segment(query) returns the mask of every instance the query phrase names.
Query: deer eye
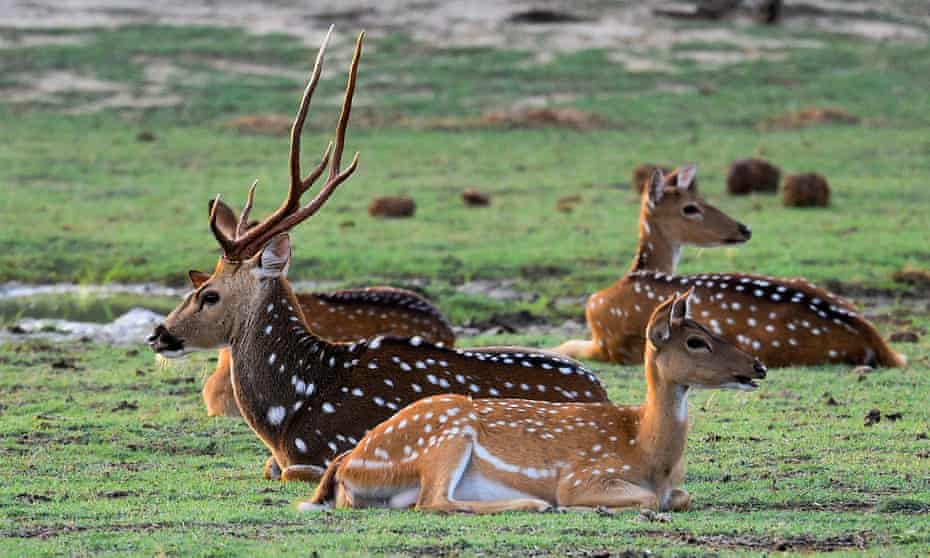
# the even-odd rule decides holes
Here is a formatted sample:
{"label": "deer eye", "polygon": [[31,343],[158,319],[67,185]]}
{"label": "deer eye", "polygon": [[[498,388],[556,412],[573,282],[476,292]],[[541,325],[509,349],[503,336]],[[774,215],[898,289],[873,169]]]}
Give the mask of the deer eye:
{"label": "deer eye", "polygon": [[704,339],[700,337],[693,336],[688,338],[686,342],[689,349],[696,350],[703,350],[710,351],[710,347]]}
{"label": "deer eye", "polygon": [[695,204],[688,204],[683,206],[681,211],[683,215],[688,216],[695,216],[701,213],[701,209]]}
{"label": "deer eye", "polygon": [[202,299],[202,303],[210,305],[213,305],[219,302],[220,296],[217,292],[213,291],[208,291],[203,294]]}

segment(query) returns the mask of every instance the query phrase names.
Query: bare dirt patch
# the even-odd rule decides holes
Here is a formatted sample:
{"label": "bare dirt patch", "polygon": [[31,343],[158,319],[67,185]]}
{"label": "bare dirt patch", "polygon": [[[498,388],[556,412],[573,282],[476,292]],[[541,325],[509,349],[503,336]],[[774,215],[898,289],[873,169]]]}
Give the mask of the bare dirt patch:
{"label": "bare dirt patch", "polygon": [[687,533],[679,533],[671,536],[686,544],[704,546],[716,549],[729,549],[788,552],[825,552],[854,549],[864,549],[868,547],[872,537],[871,532],[857,532],[830,537],[819,538],[808,535],[789,536],[784,537],[748,534],[743,535],[729,534],[703,535],[695,535]]}
{"label": "bare dirt patch", "polygon": [[519,106],[509,109],[489,111],[478,117],[456,117],[429,119],[412,124],[420,129],[458,130],[480,128],[500,128],[509,129],[554,127],[567,128],[584,131],[609,127],[610,123],[600,115],[568,107],[563,108],[549,107],[523,107]]}
{"label": "bare dirt patch", "polygon": [[[75,0],[64,3],[51,0],[10,0],[0,15],[0,26],[25,30],[55,27],[78,29],[136,24],[160,24],[241,27],[256,34],[276,32],[295,36],[308,46],[316,46],[331,23],[365,29],[375,37],[401,30],[409,31],[416,40],[437,48],[486,46],[546,53],[541,62],[554,53],[576,52],[588,48],[603,48],[614,53],[626,53],[637,58],[655,58],[651,51],[666,52],[677,44],[698,41],[731,43],[745,50],[748,57],[761,56],[783,49],[816,46],[800,41],[785,42],[754,36],[753,27],[742,22],[726,22],[726,29],[683,29],[675,22],[655,15],[651,3],[614,2],[590,0],[571,3],[571,7],[524,2],[507,3],[490,0],[475,0],[469,3],[410,0],[373,4],[355,1],[281,2],[262,4],[240,0],[217,3],[204,0],[167,0],[155,3],[138,0],[123,0],[116,5],[98,0]],[[874,40],[926,40],[929,15],[894,2],[846,2],[814,0],[785,6],[782,25],[800,33],[821,30],[852,34]],[[332,52],[347,56],[351,48],[351,37],[337,37]],[[230,70],[254,73],[256,69],[241,66]],[[58,40],[48,37],[16,40]],[[727,61],[742,55],[729,54]],[[876,12],[886,17],[876,19]]]}
{"label": "bare dirt patch", "polygon": [[810,107],[797,111],[772,117],[762,122],[759,126],[765,129],[771,128],[784,129],[794,129],[817,125],[832,124],[841,124],[854,125],[860,123],[860,118],[840,108],[832,107]]}

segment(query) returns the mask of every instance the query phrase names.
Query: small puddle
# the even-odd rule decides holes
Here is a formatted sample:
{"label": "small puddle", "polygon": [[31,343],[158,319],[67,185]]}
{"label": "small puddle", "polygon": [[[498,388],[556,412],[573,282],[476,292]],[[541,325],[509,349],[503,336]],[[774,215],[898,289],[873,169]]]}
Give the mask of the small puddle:
{"label": "small puddle", "polygon": [[135,308],[143,308],[161,314],[168,314],[178,303],[178,297],[149,297],[138,295],[121,294],[117,295],[85,295],[68,294],[64,295],[45,295],[0,299],[0,325],[13,324],[25,318],[44,319],[58,319],[78,322],[101,323],[109,323]]}
{"label": "small puddle", "polygon": [[14,283],[0,285],[0,325],[11,325],[25,318],[62,320],[102,324],[111,322],[135,308],[142,308],[160,314],[166,314],[176,307],[184,291],[155,285],[120,285],[108,286],[100,285],[88,286],[65,284],[33,286]]}

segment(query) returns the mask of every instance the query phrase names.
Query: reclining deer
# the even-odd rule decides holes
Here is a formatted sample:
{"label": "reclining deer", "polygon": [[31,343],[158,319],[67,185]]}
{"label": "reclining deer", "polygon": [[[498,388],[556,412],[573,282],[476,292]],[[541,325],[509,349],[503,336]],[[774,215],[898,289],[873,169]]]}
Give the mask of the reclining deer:
{"label": "reclining deer", "polygon": [[749,230],[703,200],[692,187],[695,167],[687,166],[675,173],[677,185],[669,187],[667,178],[657,171],[644,191],[641,205],[638,249],[629,272],[613,285],[591,296],[586,306],[586,318],[593,337],[591,341],[571,340],[554,350],[571,357],[631,364],[641,362],[648,319],[655,307],[682,289],[695,287],[693,305],[700,318],[711,326],[715,333],[735,342],[771,367],[836,363],[868,364],[874,366],[904,366],[907,359],[890,349],[872,325],[859,315],[852,304],[802,279],[784,279],[751,274],[721,273],[675,276],[680,246],[685,243],[707,246],[730,245],[750,239]]}
{"label": "reclining deer", "polygon": [[[426,341],[452,347],[455,342],[455,336],[450,324],[435,306],[418,294],[407,290],[389,287],[371,287],[362,289],[346,289],[329,292],[301,292],[296,295],[302,315],[313,317],[307,324],[313,333],[333,342],[352,342],[381,335],[403,337],[419,336]],[[229,349],[220,349],[217,368],[206,381],[202,392],[209,416],[239,416],[230,376],[230,360]],[[223,202],[211,203],[209,207],[211,214],[215,206],[217,226],[229,237],[234,238],[240,234],[237,214]],[[210,278],[210,274],[192,270],[188,275],[196,289]]]}
{"label": "reclining deer", "polygon": [[[339,168],[363,40],[360,34],[352,62],[334,147],[330,146],[307,179],[300,179],[299,124],[292,133],[291,182],[286,200],[270,217],[232,239],[216,223],[216,210],[211,214],[210,227],[224,253],[215,271],[157,327],[148,341],[155,352],[171,358],[193,351],[229,347],[235,399],[245,420],[273,453],[265,469],[268,477],[276,464],[282,468],[281,479],[317,479],[330,459],[350,448],[372,428],[409,403],[432,394],[452,392],[481,397],[515,397],[559,401],[606,401],[606,393],[596,377],[578,363],[553,354],[517,348],[453,349],[433,345],[416,336],[408,339],[381,337],[349,344],[330,342],[314,334],[307,324],[315,317],[301,314],[299,303],[286,278],[290,257],[290,241],[286,232],[318,211],[339,185],[349,178],[357,167],[358,153],[345,170]],[[327,42],[323,43],[297,118],[302,122],[319,75]],[[300,198],[329,165],[330,171],[322,190],[307,204],[301,207]],[[239,222],[246,222],[254,193],[254,185]]]}
{"label": "reclining deer", "polygon": [[647,329],[648,342],[645,351],[646,401],[640,406],[620,406],[609,403],[554,403],[518,399],[476,400],[460,395],[436,395],[410,405],[368,433],[355,448],[337,457],[329,466],[310,502],[299,505],[305,512],[327,507],[373,507],[408,508],[445,512],[493,513],[507,511],[542,511],[552,508],[608,508],[647,507],[662,510],[687,510],[691,497],[681,487],[688,427],[687,398],[690,387],[756,389],[754,379],[765,378],[766,368],[756,359],[691,319],[688,310],[691,291],[663,302],[653,313]]}

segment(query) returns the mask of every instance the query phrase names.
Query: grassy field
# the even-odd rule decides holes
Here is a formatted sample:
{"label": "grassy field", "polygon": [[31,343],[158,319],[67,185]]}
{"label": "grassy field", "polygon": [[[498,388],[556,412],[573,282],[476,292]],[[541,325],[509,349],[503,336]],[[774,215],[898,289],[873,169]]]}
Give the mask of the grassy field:
{"label": "grassy field", "polygon": [[[638,204],[629,187],[630,170],[638,163],[697,161],[704,195],[755,230],[752,242],[740,249],[684,251],[684,272],[735,270],[838,281],[853,293],[870,290],[884,297],[880,330],[930,328],[926,298],[913,298],[890,275],[904,266],[930,268],[930,46],[764,29],[761,38],[822,41],[824,48],[790,50],[784,60],[747,62],[713,69],[674,60],[675,73],[629,73],[600,51],[586,51],[528,65],[534,53],[491,49],[438,49],[397,34],[370,41],[362,63],[358,104],[346,149],[362,151],[361,169],[318,216],[295,232],[294,278],[360,284],[425,280],[424,289],[457,323],[519,308],[549,319],[580,315],[580,305],[554,304],[557,297],[579,297],[616,279],[632,259]],[[487,518],[375,512],[339,512],[316,517],[298,516],[292,502],[309,495],[311,486],[260,481],[264,450],[240,420],[206,418],[198,394],[210,357],[194,356],[169,369],[157,368],[147,350],[33,343],[0,345],[0,554],[13,556],[125,554],[187,556],[310,554],[529,555],[760,555],[785,550],[836,555],[922,556],[930,552],[930,336],[897,347],[913,362],[908,369],[860,373],[845,367],[775,370],[757,393],[701,392],[691,399],[692,423],[686,487],[695,498],[694,509],[665,521],[642,520],[635,511],[610,518],[589,514],[510,515]],[[218,252],[206,224],[206,202],[218,192],[239,205],[251,180],[261,178],[257,211],[276,206],[286,184],[286,137],[238,133],[226,123],[244,115],[292,112],[313,54],[291,37],[252,36],[235,29],[139,26],[82,32],[82,42],[0,48],[0,243],[0,280],[181,283],[189,268],[211,268]],[[722,191],[727,166],[733,159],[761,155],[790,173],[815,170],[827,176],[835,193],[830,210],[790,210],[773,197],[728,198]],[[113,94],[96,88],[11,101],[37,74],[67,72],[140,92],[151,86],[153,61],[170,61],[173,69],[159,78],[159,95],[183,97],[181,105],[135,110],[80,110]],[[501,129],[468,125],[486,109],[569,92],[568,105],[601,116],[608,124],[600,129]],[[323,146],[336,117],[345,57],[330,61],[305,141],[307,161]],[[770,120],[809,106],[837,107],[861,118],[859,124],[777,129]],[[533,302],[507,303],[455,292],[455,285],[474,279],[513,279],[515,288],[540,294]],[[372,196],[399,193],[415,196],[419,211],[411,220],[376,221],[364,212]],[[644,395],[640,369],[598,365],[614,401],[636,402]],[[222,70],[214,60],[282,66],[299,74],[257,76]],[[466,209],[458,196],[469,185],[492,194],[491,208]],[[563,339],[532,337],[485,337],[474,344],[511,341],[547,347]],[[558,197],[580,194],[575,212],[556,212]],[[885,416],[869,428],[862,419],[874,407]],[[19,39],[25,32],[5,29],[0,38]]]}

